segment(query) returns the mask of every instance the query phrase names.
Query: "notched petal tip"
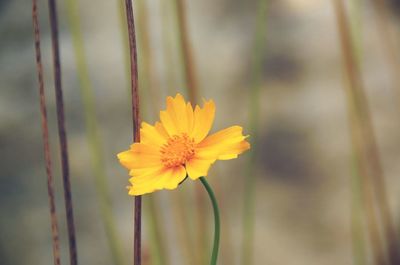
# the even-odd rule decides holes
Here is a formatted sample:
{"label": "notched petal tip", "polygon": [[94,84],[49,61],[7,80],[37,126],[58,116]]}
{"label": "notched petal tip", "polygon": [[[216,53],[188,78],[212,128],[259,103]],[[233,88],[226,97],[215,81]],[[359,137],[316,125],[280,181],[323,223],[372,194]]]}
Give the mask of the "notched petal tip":
{"label": "notched petal tip", "polygon": [[184,100],[184,97],[179,93],[178,93],[175,95],[175,99],[179,99],[177,98],[182,99]]}
{"label": "notched petal tip", "polygon": [[193,129],[191,133],[191,135],[197,144],[198,143],[199,143],[206,137],[210,130],[214,121],[215,115],[215,104],[213,100],[208,100],[210,101],[205,101],[203,105],[203,108],[200,108],[197,104],[195,107],[193,118]]}
{"label": "notched petal tip", "polygon": [[116,155],[117,159],[120,160],[121,160],[122,152],[121,152],[117,154]]}
{"label": "notched petal tip", "polygon": [[240,154],[249,149],[250,145],[245,139],[249,137],[248,135],[244,136],[242,135],[243,128],[239,126],[231,126],[231,127],[221,130],[207,137],[199,144],[198,148],[200,153],[204,156],[209,156],[216,153],[216,158],[220,160],[225,160],[237,158],[239,154]]}
{"label": "notched petal tip", "polygon": [[124,167],[129,169],[129,167],[128,165],[131,158],[131,150],[127,150],[122,152],[121,152],[116,155],[121,165],[125,166]]}
{"label": "notched petal tip", "polygon": [[208,104],[214,107],[215,107],[215,103],[213,99],[206,100],[205,98],[201,99],[203,100],[203,104],[205,105]]}
{"label": "notched petal tip", "polygon": [[175,99],[171,96],[167,96],[166,101],[168,104],[168,101],[172,101]]}

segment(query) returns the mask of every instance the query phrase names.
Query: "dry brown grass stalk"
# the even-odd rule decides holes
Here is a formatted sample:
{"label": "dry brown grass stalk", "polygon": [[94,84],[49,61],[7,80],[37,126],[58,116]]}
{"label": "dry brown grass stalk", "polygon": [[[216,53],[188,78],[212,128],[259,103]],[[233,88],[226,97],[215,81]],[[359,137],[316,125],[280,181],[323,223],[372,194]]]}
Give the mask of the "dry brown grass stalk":
{"label": "dry brown grass stalk", "polygon": [[[140,142],[140,122],[138,80],[137,50],[136,43],[135,27],[134,20],[134,16],[132,4],[132,0],[126,0],[125,3],[127,22],[128,27],[129,45],[130,54],[131,76],[131,84],[132,106],[133,132],[133,138],[134,142]],[[134,265],[141,265],[141,225],[142,205],[141,196],[135,196],[134,207],[134,234],[133,259]]]}
{"label": "dry brown grass stalk", "polygon": [[349,84],[348,89],[348,96],[349,110],[352,115],[352,124],[354,124],[353,132],[354,136],[353,145],[359,160],[359,171],[363,178],[363,188],[366,198],[366,206],[370,235],[375,255],[376,264],[384,264],[384,255],[380,241],[376,222],[372,220],[374,214],[374,208],[369,189],[373,189],[373,194],[376,200],[376,206],[383,224],[383,232],[389,246],[389,256],[390,264],[399,264],[398,256],[396,232],[393,225],[392,218],[388,203],[383,170],[380,160],[379,153],[372,125],[371,116],[363,86],[359,66],[356,61],[354,52],[351,43],[351,37],[344,6],[342,0],[333,0],[336,14],[343,54],[344,64],[347,74]]}
{"label": "dry brown grass stalk", "polygon": [[54,188],[54,182],[53,178],[49,139],[49,134],[47,118],[46,102],[45,98],[44,85],[43,69],[41,57],[40,32],[39,24],[38,19],[38,15],[37,0],[32,0],[32,14],[35,43],[36,60],[36,64],[38,79],[40,102],[41,119],[42,131],[43,145],[45,158],[45,165],[47,177],[47,188],[48,192],[50,213],[51,221],[52,241],[54,264],[57,265],[61,265],[60,256],[60,251],[59,236],[58,223],[56,213],[55,197]]}
{"label": "dry brown grass stalk", "polygon": [[72,197],[70,179],[69,170],[68,151],[66,130],[65,123],[64,107],[61,77],[61,68],[58,33],[58,27],[57,8],[55,0],[48,0],[52,43],[53,61],[55,88],[57,111],[57,116],[58,128],[60,147],[64,194],[68,234],[69,243],[70,265],[77,265],[78,262],[77,257],[77,251],[73,210]]}

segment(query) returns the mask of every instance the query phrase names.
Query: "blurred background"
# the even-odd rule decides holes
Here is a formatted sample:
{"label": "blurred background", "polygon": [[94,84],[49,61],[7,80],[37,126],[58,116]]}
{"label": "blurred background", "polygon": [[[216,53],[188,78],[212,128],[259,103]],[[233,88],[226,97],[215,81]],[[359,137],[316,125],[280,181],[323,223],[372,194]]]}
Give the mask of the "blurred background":
{"label": "blurred background", "polygon": [[[189,98],[188,88],[195,85],[199,103],[202,98],[215,100],[217,108],[216,119],[212,131],[240,124],[250,136],[253,151],[241,155],[238,159],[214,164],[208,178],[219,199],[222,215],[222,234],[219,264],[272,264],[320,264],[373,264],[365,218],[362,213],[353,218],[356,207],[354,196],[351,128],[349,120],[347,71],[343,59],[334,1],[302,0],[239,1],[235,0],[134,0],[134,8],[138,40],[139,73],[142,119],[154,124],[159,110],[165,108],[165,97],[179,92]],[[127,195],[128,175],[116,160],[116,154],[128,148],[132,141],[126,34],[123,1],[74,1],[58,1],[62,74],[79,264],[132,264],[133,198]],[[0,265],[53,264],[50,223],[41,131],[38,89],[30,1],[0,0],[0,207]],[[397,56],[400,38],[398,15],[400,2],[396,1],[346,1],[344,7],[353,39],[353,55],[358,61],[386,181],[387,195],[395,226],[399,228],[400,156],[399,132],[400,88]],[[143,263],[153,265],[208,264],[213,229],[211,210],[207,196],[199,210],[196,192],[200,183],[187,180],[177,189],[144,196],[143,235]],[[68,248],[57,130],[51,47],[47,1],[39,1],[39,13],[48,115],[58,218],[60,231],[62,264],[68,264]],[[93,162],[90,139],[88,135],[85,104],[92,100],[95,105],[95,115],[88,118],[97,123],[96,132],[101,144],[100,154],[108,191],[122,262],[117,263],[106,235]],[[89,80],[92,93],[89,100],[82,98],[81,85],[84,78]],[[85,53],[79,60],[76,51],[80,44]],[[188,79],[188,71],[195,75],[194,81]],[[252,250],[246,253],[244,243]],[[356,231],[365,236],[357,237]],[[361,244],[363,251],[356,247]]]}

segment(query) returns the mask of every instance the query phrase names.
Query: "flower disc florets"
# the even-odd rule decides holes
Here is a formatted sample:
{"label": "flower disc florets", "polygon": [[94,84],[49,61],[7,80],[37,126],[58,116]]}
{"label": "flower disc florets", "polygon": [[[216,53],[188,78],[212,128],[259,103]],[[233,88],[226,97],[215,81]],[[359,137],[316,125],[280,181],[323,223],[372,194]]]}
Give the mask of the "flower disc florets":
{"label": "flower disc florets", "polygon": [[195,144],[194,139],[190,138],[186,133],[181,133],[183,134],[173,136],[168,139],[167,143],[160,148],[161,158],[162,163],[167,167],[173,167],[186,164],[185,163],[189,160],[194,157],[195,153]]}

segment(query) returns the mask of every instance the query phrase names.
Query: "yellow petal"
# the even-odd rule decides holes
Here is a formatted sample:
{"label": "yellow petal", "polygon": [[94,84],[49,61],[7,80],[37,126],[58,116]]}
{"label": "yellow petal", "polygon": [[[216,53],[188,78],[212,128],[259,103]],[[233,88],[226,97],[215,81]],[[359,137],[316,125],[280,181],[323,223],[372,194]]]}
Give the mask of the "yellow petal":
{"label": "yellow petal", "polygon": [[143,122],[142,123],[142,127],[140,130],[141,138],[140,143],[151,145],[156,147],[160,147],[166,143],[167,139],[162,133],[160,133],[158,129],[157,129],[153,126],[147,123]]}
{"label": "yellow petal", "polygon": [[194,114],[192,106],[190,102],[186,104],[186,111],[188,127],[188,135],[191,135],[193,130],[194,120]]}
{"label": "yellow petal", "polygon": [[209,169],[211,165],[215,160],[206,160],[195,158],[193,158],[185,164],[186,168],[186,170],[190,178],[194,180],[197,179],[202,176],[207,176],[208,172]]}
{"label": "yellow petal", "polygon": [[158,133],[161,135],[166,139],[170,138],[169,137],[168,133],[167,132],[161,122],[156,122],[155,125],[155,127]]}
{"label": "yellow petal", "polygon": [[129,195],[141,195],[152,192],[156,190],[161,189],[160,184],[164,182],[165,176],[166,174],[169,175],[169,170],[164,168],[162,168],[155,171],[151,172],[150,171],[146,174],[140,177],[135,176],[129,179],[129,180],[132,185],[129,191]]}
{"label": "yellow petal", "polygon": [[137,196],[146,194],[155,191],[155,189],[151,187],[142,187],[138,188],[138,187],[131,186],[130,185],[128,194],[132,196]]}
{"label": "yellow petal", "polygon": [[185,179],[187,175],[185,167],[181,166],[175,168],[173,168],[170,176],[166,179],[164,184],[164,188],[169,189],[174,189]]}
{"label": "yellow petal", "polygon": [[160,165],[162,163],[159,156],[157,155],[148,154],[135,152],[131,150],[127,150],[118,154],[117,156],[121,164],[125,167],[131,170],[132,169],[144,168],[153,167]]}
{"label": "yellow petal", "polygon": [[167,111],[170,115],[174,119],[176,128],[177,128],[178,132],[183,133],[188,133],[188,120],[186,110],[186,104],[184,98],[179,93],[174,97],[176,98],[168,97],[167,100]]}
{"label": "yellow petal", "polygon": [[171,97],[167,97],[166,103],[167,107],[165,111],[160,111],[160,119],[167,132],[171,136],[181,133],[189,133],[189,127],[191,127],[191,124],[189,124],[189,119],[187,111],[187,106],[183,97],[183,96],[178,93],[175,98]]}
{"label": "yellow petal", "polygon": [[178,129],[177,129],[175,124],[169,113],[166,111],[160,111],[160,119],[162,124],[166,131],[170,136],[177,135],[178,133]]}
{"label": "yellow petal", "polygon": [[[155,165],[157,166],[142,168],[134,168],[129,171],[129,175],[135,178],[141,178],[151,174],[153,174],[161,170],[161,169],[165,167],[162,165]],[[130,181],[132,179],[131,177]]]}
{"label": "yellow petal", "polygon": [[140,154],[153,155],[158,156],[159,154],[159,148],[153,145],[150,145],[142,143],[133,143],[130,147],[132,152]]}
{"label": "yellow petal", "polygon": [[215,103],[211,100],[205,102],[203,108],[196,106],[194,112],[194,120],[193,129],[191,135],[194,139],[196,143],[200,142],[206,137],[210,130],[212,126],[214,120],[215,112]]}
{"label": "yellow petal", "polygon": [[250,148],[250,144],[245,140],[248,137],[242,135],[242,128],[239,126],[232,126],[211,135],[206,138],[197,146],[196,153],[199,157],[208,158],[214,155],[216,159],[224,160],[236,158],[238,154],[240,154],[246,150]]}
{"label": "yellow petal", "polygon": [[233,159],[238,157],[238,155],[249,149],[250,149],[250,144],[246,141],[244,140],[240,142],[229,146],[230,147],[227,147],[225,151],[220,154],[218,158],[220,160],[228,160]]}
{"label": "yellow petal", "polygon": [[161,168],[157,170],[153,171],[148,171],[147,174],[140,176],[141,177],[135,176],[129,180],[132,185],[130,188],[129,193],[131,195],[141,195],[152,192],[156,190],[167,189],[174,189],[185,179],[186,175],[186,169],[182,166],[172,168]]}
{"label": "yellow petal", "polygon": [[[147,168],[144,170],[141,169],[133,171],[132,169],[130,172],[132,177],[128,180],[131,184],[136,185],[151,184],[160,179],[160,175],[161,177],[168,169],[162,166],[157,166],[159,167]],[[139,174],[134,174],[136,173],[141,173]]]}

